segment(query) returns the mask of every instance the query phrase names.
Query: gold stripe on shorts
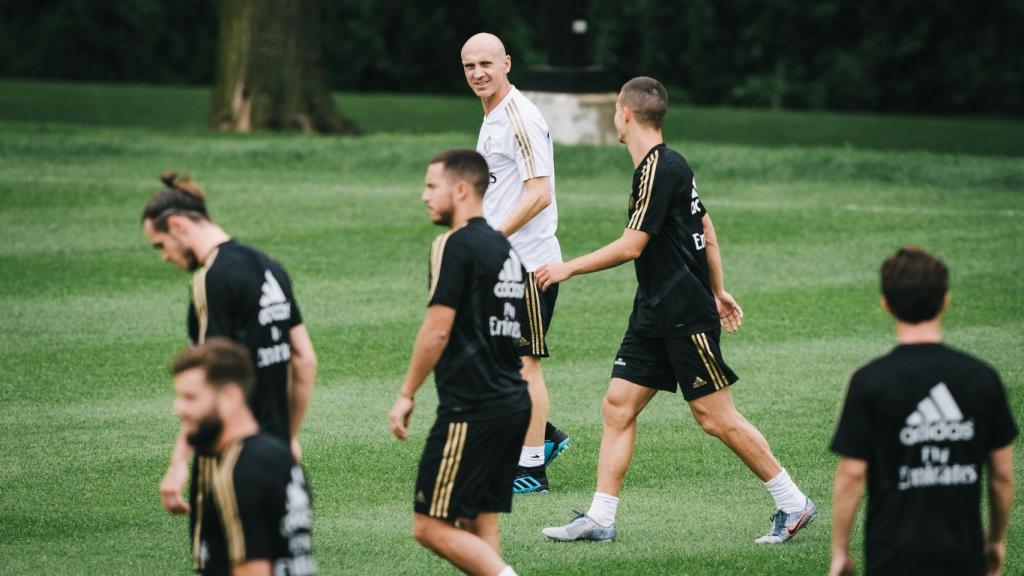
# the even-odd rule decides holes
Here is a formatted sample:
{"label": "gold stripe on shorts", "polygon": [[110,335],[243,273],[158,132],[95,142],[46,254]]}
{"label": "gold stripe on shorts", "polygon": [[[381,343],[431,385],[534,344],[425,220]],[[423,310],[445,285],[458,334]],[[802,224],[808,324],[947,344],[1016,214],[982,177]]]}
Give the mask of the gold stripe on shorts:
{"label": "gold stripe on shorts", "polygon": [[451,495],[461,459],[468,425],[466,422],[453,422],[448,424],[448,431],[440,465],[433,492],[429,512],[430,516],[442,518],[447,518]]}
{"label": "gold stripe on shorts", "polygon": [[544,343],[543,322],[539,294],[537,287],[534,273],[529,273],[528,278],[528,287],[526,299],[527,314],[531,329],[531,341],[532,353],[535,357],[543,355]]}
{"label": "gold stripe on shorts", "polygon": [[723,388],[729,385],[729,381],[721,367],[717,362],[717,358],[710,347],[710,345],[707,337],[707,333],[701,333],[700,337],[703,341],[705,349],[707,353],[712,366],[717,372],[721,380]]}
{"label": "gold stripe on shorts", "polygon": [[465,444],[468,428],[468,423],[464,422],[459,424],[461,428],[457,442],[457,447],[455,450],[455,460],[446,487],[444,488],[445,494],[442,508],[444,517],[448,516],[451,498],[454,486],[454,482],[460,466]]}
{"label": "gold stripe on shorts", "polygon": [[709,375],[712,379],[714,387],[717,390],[726,386],[727,382],[717,370],[717,365],[715,362],[714,355],[709,352],[705,347],[705,343],[701,338],[704,334],[695,334],[690,336],[693,343]]}

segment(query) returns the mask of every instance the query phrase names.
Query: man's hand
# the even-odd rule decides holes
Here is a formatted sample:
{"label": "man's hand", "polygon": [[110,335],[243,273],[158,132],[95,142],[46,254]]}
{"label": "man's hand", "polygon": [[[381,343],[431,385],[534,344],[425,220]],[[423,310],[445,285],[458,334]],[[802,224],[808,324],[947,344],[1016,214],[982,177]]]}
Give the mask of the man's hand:
{"label": "man's hand", "polygon": [[403,395],[399,395],[396,400],[389,414],[389,418],[392,432],[399,440],[405,440],[407,437],[407,429],[414,407],[414,403],[413,399]]}
{"label": "man's hand", "polygon": [[160,484],[159,489],[162,507],[169,513],[173,515],[187,514],[191,510],[190,506],[184,499],[183,494],[188,474],[187,467],[172,464],[168,469],[163,478]]}
{"label": "man's hand", "polygon": [[715,296],[716,303],[720,318],[721,325],[728,333],[735,333],[740,327],[742,323],[743,312],[739,305],[735,300],[728,292],[723,291]]}
{"label": "man's hand", "polygon": [[291,450],[294,459],[296,463],[300,463],[302,456],[302,450],[301,446],[298,442],[294,437],[291,442]]}
{"label": "man's hand", "polygon": [[571,271],[569,265],[563,262],[553,262],[540,266],[535,272],[535,279],[539,287],[542,291],[546,291],[549,286],[566,280],[571,277]]}
{"label": "man's hand", "polygon": [[1005,542],[986,542],[984,550],[984,556],[986,561],[987,569],[986,576],[1000,576],[1002,573],[1002,569],[1005,558]]}
{"label": "man's hand", "polygon": [[848,550],[839,550],[833,549],[832,554],[832,562],[829,571],[829,576],[853,576],[855,572],[854,564]]}

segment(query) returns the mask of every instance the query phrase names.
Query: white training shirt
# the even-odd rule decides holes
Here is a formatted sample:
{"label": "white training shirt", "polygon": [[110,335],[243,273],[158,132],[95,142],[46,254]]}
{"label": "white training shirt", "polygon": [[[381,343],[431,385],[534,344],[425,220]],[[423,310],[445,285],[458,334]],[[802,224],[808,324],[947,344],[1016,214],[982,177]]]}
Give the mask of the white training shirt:
{"label": "white training shirt", "polygon": [[502,225],[525,191],[525,180],[548,176],[551,188],[551,204],[508,238],[527,271],[532,272],[545,263],[562,261],[560,247],[555,234],[557,226],[557,209],[555,197],[555,181],[552,142],[547,124],[536,106],[512,85],[510,93],[485,117],[478,137],[477,150],[486,159],[490,172],[490,183],[485,194],[483,206],[485,219],[495,229]]}

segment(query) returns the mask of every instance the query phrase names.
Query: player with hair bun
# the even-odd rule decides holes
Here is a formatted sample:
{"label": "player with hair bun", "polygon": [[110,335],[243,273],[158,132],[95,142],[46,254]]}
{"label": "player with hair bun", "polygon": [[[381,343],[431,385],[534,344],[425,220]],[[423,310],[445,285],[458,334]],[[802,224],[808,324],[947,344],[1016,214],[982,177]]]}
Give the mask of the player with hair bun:
{"label": "player with hair bun", "polygon": [[[192,345],[201,344],[211,337],[221,336],[242,344],[249,350],[256,374],[256,385],[249,399],[249,405],[261,430],[289,444],[296,461],[302,457],[297,435],[311,399],[317,368],[316,355],[293,292],[290,278],[282,266],[259,250],[235,241],[210,218],[204,191],[188,176],[181,176],[169,171],[161,175],[162,188],[152,195],[141,215],[142,230],[153,248],[160,251],[163,260],[183,270],[193,272],[187,318],[188,341]],[[193,529],[204,522],[199,511],[184,500],[182,496],[188,474],[188,461],[193,450],[182,430],[177,437],[168,469],[160,485],[162,506],[171,514],[191,513]],[[193,466],[189,503],[212,489],[206,477],[197,475],[206,455],[199,454]],[[197,539],[193,539],[193,557],[199,563],[203,558]]]}

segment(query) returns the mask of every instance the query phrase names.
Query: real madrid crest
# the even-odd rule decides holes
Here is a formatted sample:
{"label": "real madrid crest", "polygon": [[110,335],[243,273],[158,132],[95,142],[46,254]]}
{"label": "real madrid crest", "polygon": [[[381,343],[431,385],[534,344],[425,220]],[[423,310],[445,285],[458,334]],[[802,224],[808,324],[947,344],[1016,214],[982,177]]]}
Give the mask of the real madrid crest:
{"label": "real madrid crest", "polygon": [[485,140],[483,146],[483,147],[485,154],[489,154],[491,152],[492,144],[492,140],[490,136],[488,136]]}

